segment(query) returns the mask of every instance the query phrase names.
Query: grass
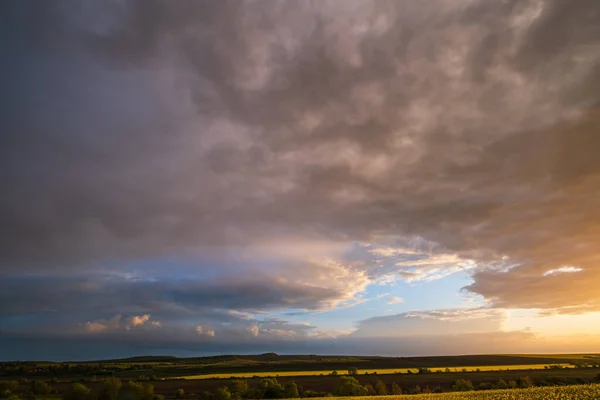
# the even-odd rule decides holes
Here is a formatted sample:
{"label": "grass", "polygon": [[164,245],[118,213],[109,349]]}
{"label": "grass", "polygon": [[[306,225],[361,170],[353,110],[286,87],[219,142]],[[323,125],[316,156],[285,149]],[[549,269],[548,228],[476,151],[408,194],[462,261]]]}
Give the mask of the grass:
{"label": "grass", "polygon": [[[568,400],[595,400],[600,399],[600,384],[594,384],[590,385],[583,385],[548,387],[542,387],[522,389],[515,389],[452,393],[411,395],[381,396],[374,397],[378,400]],[[367,396],[363,397],[337,397],[334,399],[363,400],[373,400],[374,396]],[[333,398],[330,397],[325,399],[331,400]]]}
{"label": "grass", "polygon": [[[181,376],[174,379],[210,379],[233,378],[272,377],[316,376],[325,375],[330,375],[334,370],[314,370],[312,371],[281,371],[226,373],[218,373]],[[565,369],[573,366],[569,364],[524,364],[522,365],[505,365],[449,367],[449,372],[461,372],[490,371],[515,370],[539,370],[552,365],[559,365]],[[414,368],[396,368],[392,369],[359,369],[359,375],[369,374],[386,375],[402,373],[406,375],[409,371],[412,373],[418,373],[418,369]],[[446,371],[446,367],[428,368],[433,373]],[[348,370],[335,370],[338,375],[346,375]]]}

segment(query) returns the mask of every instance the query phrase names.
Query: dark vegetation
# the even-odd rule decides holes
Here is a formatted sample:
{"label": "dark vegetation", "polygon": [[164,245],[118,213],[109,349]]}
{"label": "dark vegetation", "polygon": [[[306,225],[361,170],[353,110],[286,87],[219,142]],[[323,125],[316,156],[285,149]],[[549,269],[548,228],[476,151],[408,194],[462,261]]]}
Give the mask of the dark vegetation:
{"label": "dark vegetation", "polygon": [[278,355],[273,352],[259,355],[228,355],[207,357],[181,358],[165,356],[149,356],[103,361],[53,363],[49,362],[10,362],[0,363],[0,378],[14,376],[21,377],[102,376],[117,376],[123,378],[134,378],[140,375],[166,377],[207,374],[217,374],[255,372],[269,372],[302,371],[346,370],[350,367],[361,369],[381,369],[406,368],[423,369],[444,367],[453,368],[464,366],[478,366],[544,364],[557,364],[568,363],[582,367],[591,366],[600,367],[600,355],[591,354],[587,355],[533,357],[524,355],[487,355],[420,357],[370,357],[348,356],[294,355]]}
{"label": "dark vegetation", "polygon": [[[600,358],[594,355],[553,358],[531,358],[524,356],[480,356],[415,358],[295,356],[278,356],[273,353],[257,356],[228,356],[187,359],[167,358],[139,358],[86,363],[13,362],[0,364],[0,399],[17,400],[49,399],[62,397],[66,400],[146,400],[181,399],[218,400],[294,398],[302,397],[382,395],[520,388],[534,386],[563,385],[600,382]],[[188,380],[171,378],[176,374],[163,372],[175,369],[180,376],[197,372],[198,368],[207,373],[222,371],[227,366],[237,373],[240,365],[245,370],[251,366],[254,372],[275,371],[273,377],[245,379],[200,379]],[[556,363],[543,369],[532,370],[462,371],[460,365],[509,365],[508,359],[523,364]],[[332,369],[345,369],[345,374],[332,373],[323,375],[278,377],[276,371],[292,371],[325,370],[325,365]],[[404,368],[413,367],[419,372],[388,374],[365,374],[360,369]],[[561,368],[558,363],[572,363],[577,368]],[[446,371],[432,372],[430,368],[446,366]],[[420,361],[421,367],[415,366]]]}

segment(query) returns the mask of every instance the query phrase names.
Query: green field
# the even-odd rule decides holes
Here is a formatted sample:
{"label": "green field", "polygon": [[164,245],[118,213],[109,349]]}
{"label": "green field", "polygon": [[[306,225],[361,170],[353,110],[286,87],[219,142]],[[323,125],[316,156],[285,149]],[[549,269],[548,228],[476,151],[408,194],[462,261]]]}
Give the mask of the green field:
{"label": "green field", "polygon": [[[377,400],[595,400],[600,399],[600,384],[594,384],[590,385],[580,385],[556,387],[543,387],[522,389],[500,390],[473,392],[430,394],[389,396],[377,396]],[[368,400],[371,396],[364,397],[334,397],[333,399],[364,400]],[[330,397],[321,399],[331,399],[333,398]]]}
{"label": "green field", "polygon": [[[234,378],[271,377],[316,376],[325,375],[329,375],[334,371],[339,375],[343,375],[347,374],[347,370],[307,370],[302,371],[252,372],[204,374],[189,375],[177,377],[177,379],[211,379]],[[439,367],[429,368],[430,372],[464,372],[487,371],[520,370],[541,370],[552,365],[547,364],[524,364],[522,365],[465,366],[463,367],[453,367],[449,368],[443,367]],[[413,368],[396,368],[394,369],[360,369],[359,374],[371,374],[384,375],[397,374],[418,373],[420,370]],[[569,368],[574,366],[568,364],[551,364],[554,366],[559,366],[563,368]]]}

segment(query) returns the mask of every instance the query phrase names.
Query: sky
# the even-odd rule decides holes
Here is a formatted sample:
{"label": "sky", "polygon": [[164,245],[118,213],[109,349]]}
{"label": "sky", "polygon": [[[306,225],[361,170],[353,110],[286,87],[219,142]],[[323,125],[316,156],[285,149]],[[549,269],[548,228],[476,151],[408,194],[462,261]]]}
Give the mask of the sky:
{"label": "sky", "polygon": [[0,2],[0,184],[0,360],[80,360],[147,355],[191,356],[272,352],[287,354],[442,355],[446,354],[600,352],[600,3],[596,0],[321,0],[178,1],[144,0],[4,0]]}

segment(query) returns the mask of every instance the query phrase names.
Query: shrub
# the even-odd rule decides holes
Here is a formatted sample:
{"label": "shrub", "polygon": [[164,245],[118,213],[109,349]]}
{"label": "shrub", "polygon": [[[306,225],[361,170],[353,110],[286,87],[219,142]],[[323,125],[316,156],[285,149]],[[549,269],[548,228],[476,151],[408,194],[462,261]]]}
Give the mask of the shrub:
{"label": "shrub", "polygon": [[377,394],[374,388],[371,384],[368,384],[364,386],[364,387],[368,396],[373,396]]}
{"label": "shrub", "polygon": [[180,388],[176,390],[175,397],[178,399],[182,399],[185,395],[185,390]]}
{"label": "shrub", "polygon": [[525,377],[518,377],[516,381],[519,387],[524,388],[530,387],[534,386],[534,383],[531,377],[527,376]]}
{"label": "shrub", "polygon": [[452,389],[455,391],[470,391],[474,390],[474,387],[471,381],[462,379],[459,379],[454,382]]}
{"label": "shrub", "polygon": [[274,378],[264,378],[259,381],[259,386],[263,393],[260,397],[266,399],[271,399],[282,398],[285,392],[284,387]]}
{"label": "shrub", "polygon": [[299,395],[298,388],[295,382],[293,381],[291,382],[286,384],[284,388],[284,392],[285,398],[296,398],[300,397]]}
{"label": "shrub", "polygon": [[216,390],[214,397],[214,400],[231,400],[231,394],[228,388],[226,387],[222,387]]}
{"label": "shrub", "polygon": [[400,386],[397,384],[396,383],[392,383],[391,390],[391,394],[394,395],[400,395],[402,394],[402,390]]}
{"label": "shrub", "polygon": [[46,395],[51,393],[52,392],[52,388],[44,381],[39,380],[35,380],[32,386],[33,393],[37,395]]}
{"label": "shrub", "polygon": [[248,384],[246,380],[236,379],[232,379],[234,380],[229,381],[226,386],[227,386],[229,390],[232,395],[239,395],[239,397],[245,397],[249,390],[249,388]]}
{"label": "shrub", "polygon": [[118,400],[152,400],[153,396],[153,389],[152,385],[148,385],[152,387],[152,396],[148,399],[148,389],[143,387],[148,384],[143,385],[140,383],[130,381],[123,385],[120,390],[118,396]]}
{"label": "shrub", "polygon": [[385,384],[383,381],[380,380],[376,382],[375,386],[375,390],[378,396],[379,395],[386,395],[388,394],[386,385]]}
{"label": "shrub", "polygon": [[337,396],[363,396],[367,395],[367,389],[361,385],[355,378],[347,376],[342,376],[340,379],[340,384],[336,389],[334,393]]}
{"label": "shrub", "polygon": [[122,384],[121,380],[115,377],[109,377],[102,381],[98,390],[98,396],[99,400],[116,400],[119,394]]}
{"label": "shrub", "polygon": [[504,389],[508,388],[508,386],[507,382],[502,379],[500,379],[493,385],[493,389]]}
{"label": "shrub", "polygon": [[63,399],[66,400],[90,400],[92,397],[92,392],[89,388],[84,385],[80,383],[74,383],[68,391],[64,394]]}

